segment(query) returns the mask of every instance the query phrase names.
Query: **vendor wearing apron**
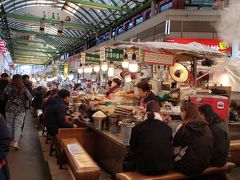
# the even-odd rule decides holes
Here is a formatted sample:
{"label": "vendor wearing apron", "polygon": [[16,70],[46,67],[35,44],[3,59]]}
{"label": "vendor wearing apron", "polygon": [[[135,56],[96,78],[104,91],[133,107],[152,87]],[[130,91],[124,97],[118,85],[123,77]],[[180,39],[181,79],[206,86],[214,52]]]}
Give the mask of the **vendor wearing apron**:
{"label": "vendor wearing apron", "polygon": [[113,96],[114,93],[116,93],[121,90],[120,85],[121,87],[121,80],[118,78],[113,78],[111,84],[111,86],[109,90],[106,94],[107,98],[111,100]]}
{"label": "vendor wearing apron", "polygon": [[138,92],[139,96],[141,97],[140,102],[140,106],[145,108],[146,110],[147,105],[150,101],[154,100],[159,102],[159,99],[154,94],[151,90],[151,88],[147,81],[142,81],[137,84]]}

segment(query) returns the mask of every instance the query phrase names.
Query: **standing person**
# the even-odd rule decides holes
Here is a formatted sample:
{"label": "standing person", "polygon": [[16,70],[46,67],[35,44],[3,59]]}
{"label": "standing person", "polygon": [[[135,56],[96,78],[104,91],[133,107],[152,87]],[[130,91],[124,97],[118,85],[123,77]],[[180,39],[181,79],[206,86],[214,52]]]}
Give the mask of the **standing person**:
{"label": "standing person", "polygon": [[197,108],[192,102],[186,102],[181,105],[180,110],[181,110],[182,126],[178,130],[174,137],[173,146],[180,148],[180,150],[175,159],[175,165],[174,169],[178,172],[182,173],[188,176],[195,176],[199,175],[210,165],[210,161],[212,157],[213,147],[213,137],[210,129],[208,126],[207,122],[205,122]]}
{"label": "standing person", "polygon": [[119,78],[113,78],[111,82],[111,85],[109,90],[106,94],[108,99],[112,99],[113,95],[114,94],[121,90],[121,88],[120,87],[122,82],[121,81]]}
{"label": "standing person", "polygon": [[24,84],[28,90],[31,94],[32,95],[33,95],[32,84],[33,83],[29,80],[29,76],[27,75],[23,75],[22,77]]}
{"label": "standing person", "polygon": [[0,83],[0,114],[2,114],[5,118],[5,106],[6,106],[5,102],[3,98],[3,94],[4,90],[9,83],[9,75],[7,73],[3,73],[1,74]]}
{"label": "standing person", "polygon": [[7,127],[8,127],[12,137],[13,142],[13,146],[15,150],[19,150],[20,149],[19,142],[20,140],[21,130],[25,116],[26,112],[26,103],[28,100],[32,98],[32,97],[28,90],[24,85],[21,75],[17,74],[13,76],[12,80],[7,86],[4,91],[4,98],[6,101],[6,115]]}
{"label": "standing person", "polygon": [[10,176],[8,167],[7,162],[7,153],[9,152],[9,148],[11,141],[11,136],[9,131],[6,125],[6,123],[4,118],[1,114],[0,117],[0,179],[3,180],[10,180]]}
{"label": "standing person", "polygon": [[147,112],[146,120],[136,125],[132,130],[130,141],[130,150],[125,159],[123,163],[123,171],[134,171],[136,170],[144,174],[153,175],[162,174],[166,173],[173,168],[173,162],[174,162],[173,158],[172,135],[172,129],[168,125],[164,123],[159,113],[160,109],[160,104],[156,101],[152,101],[148,103],[146,110]]}
{"label": "standing person", "polygon": [[67,107],[66,104],[67,103],[70,96],[70,92],[67,90],[63,89],[59,91],[57,96],[54,96],[50,101],[46,108],[44,115],[44,122],[46,126],[48,133],[53,136],[57,134],[59,128],[72,128],[73,126],[73,124],[67,121],[66,118]]}
{"label": "standing person", "polygon": [[154,94],[151,90],[151,88],[148,82],[146,81],[142,81],[140,82],[136,85],[138,89],[138,93],[141,98],[140,101],[140,106],[145,108],[146,109],[148,103],[153,100],[155,101],[159,101],[159,100],[155,94],[154,96]]}
{"label": "standing person", "polygon": [[226,123],[215,113],[213,109],[209,104],[206,104],[201,106],[200,105],[199,110],[200,112],[208,123],[209,126],[212,132],[214,140],[213,147],[213,155],[211,161],[211,165],[218,167],[222,167],[223,166],[227,163],[228,159],[229,148],[230,144],[230,139],[228,129]]}

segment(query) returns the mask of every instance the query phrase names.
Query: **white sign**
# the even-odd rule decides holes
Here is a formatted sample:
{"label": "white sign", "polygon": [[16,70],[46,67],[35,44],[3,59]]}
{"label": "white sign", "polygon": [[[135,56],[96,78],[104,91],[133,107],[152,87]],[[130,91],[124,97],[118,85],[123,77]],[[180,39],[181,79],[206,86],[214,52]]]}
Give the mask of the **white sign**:
{"label": "white sign", "polygon": [[162,53],[158,53],[148,52],[145,51],[144,56],[144,63],[155,64],[169,65],[173,65],[174,61],[174,55]]}
{"label": "white sign", "polygon": [[80,59],[81,64],[85,64],[86,54],[87,53],[81,53],[81,61]]}
{"label": "white sign", "polygon": [[105,60],[105,49],[106,48],[102,47],[100,49],[100,62],[104,62]]}

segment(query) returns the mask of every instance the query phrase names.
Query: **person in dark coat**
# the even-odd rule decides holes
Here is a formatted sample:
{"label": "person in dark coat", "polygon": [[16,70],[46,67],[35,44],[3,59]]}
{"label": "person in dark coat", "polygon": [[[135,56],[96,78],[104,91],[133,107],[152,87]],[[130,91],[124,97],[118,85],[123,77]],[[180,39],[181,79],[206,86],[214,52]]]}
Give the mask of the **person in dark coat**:
{"label": "person in dark coat", "polygon": [[177,132],[174,137],[173,144],[174,147],[178,147],[180,149],[179,153],[175,156],[175,168],[174,166],[175,171],[182,173],[188,176],[196,176],[201,174],[209,165],[212,157],[213,149],[213,137],[210,129],[200,114],[197,108],[192,102],[187,102],[182,104],[180,108],[181,110],[181,115],[183,123]]}
{"label": "person in dark coat", "polygon": [[44,123],[46,127],[49,134],[51,135],[55,135],[58,133],[58,129],[61,128],[72,128],[73,126],[74,125],[65,120],[67,108],[66,103],[68,100],[70,96],[70,92],[64,89],[63,89],[58,92],[58,95],[53,97],[47,106],[44,115]]}
{"label": "person in dark coat", "polygon": [[10,180],[10,176],[8,167],[7,162],[7,154],[9,151],[10,144],[12,139],[9,131],[6,125],[6,123],[4,118],[1,114],[0,116],[0,179],[3,180]]}
{"label": "person in dark coat", "polygon": [[153,100],[159,102],[159,100],[155,94],[151,91],[151,88],[149,84],[146,80],[140,82],[135,86],[137,86],[139,93],[140,98],[141,96],[140,102],[140,106],[144,107],[145,108],[146,108],[148,103]]}
{"label": "person in dark coat", "polygon": [[206,104],[201,106],[200,105],[199,110],[200,112],[208,123],[209,126],[212,132],[214,140],[213,143],[213,155],[210,163],[211,163],[212,166],[222,167],[223,166],[227,163],[228,159],[229,148],[230,144],[230,139],[228,129],[226,123],[215,113],[213,109],[209,104]]}
{"label": "person in dark coat", "polygon": [[32,96],[33,94],[32,83],[29,79],[29,76],[27,75],[23,75],[22,78],[25,86],[31,94]]}
{"label": "person in dark coat", "polygon": [[32,107],[36,109],[42,109],[43,97],[47,90],[47,89],[41,86],[37,87],[36,91],[35,96],[32,102]]}
{"label": "person in dark coat", "polygon": [[137,171],[144,174],[149,175],[153,175],[162,174],[166,173],[173,168],[173,162],[174,164],[173,155],[173,150],[171,142],[172,142],[172,129],[168,125],[164,123],[159,113],[160,109],[160,104],[156,101],[150,101],[147,107],[147,115],[146,120],[136,125],[132,130],[130,141],[130,149],[123,162],[123,171]]}
{"label": "person in dark coat", "polygon": [[3,98],[3,96],[4,90],[9,83],[10,82],[9,77],[10,76],[6,73],[2,73],[1,75],[0,82],[0,114],[2,114],[5,118],[5,109],[6,103]]}

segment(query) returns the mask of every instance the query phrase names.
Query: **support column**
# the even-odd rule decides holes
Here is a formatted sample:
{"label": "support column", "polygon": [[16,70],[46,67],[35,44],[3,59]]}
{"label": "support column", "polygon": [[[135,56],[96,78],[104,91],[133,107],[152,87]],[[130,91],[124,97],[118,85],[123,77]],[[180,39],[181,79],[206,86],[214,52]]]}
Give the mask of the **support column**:
{"label": "support column", "polygon": [[151,10],[150,17],[153,17],[155,14],[156,4],[156,0],[152,0],[151,5]]}
{"label": "support column", "polygon": [[232,43],[232,57],[239,57],[240,56],[239,53],[240,55],[239,50],[239,42],[240,41],[236,40]]}

